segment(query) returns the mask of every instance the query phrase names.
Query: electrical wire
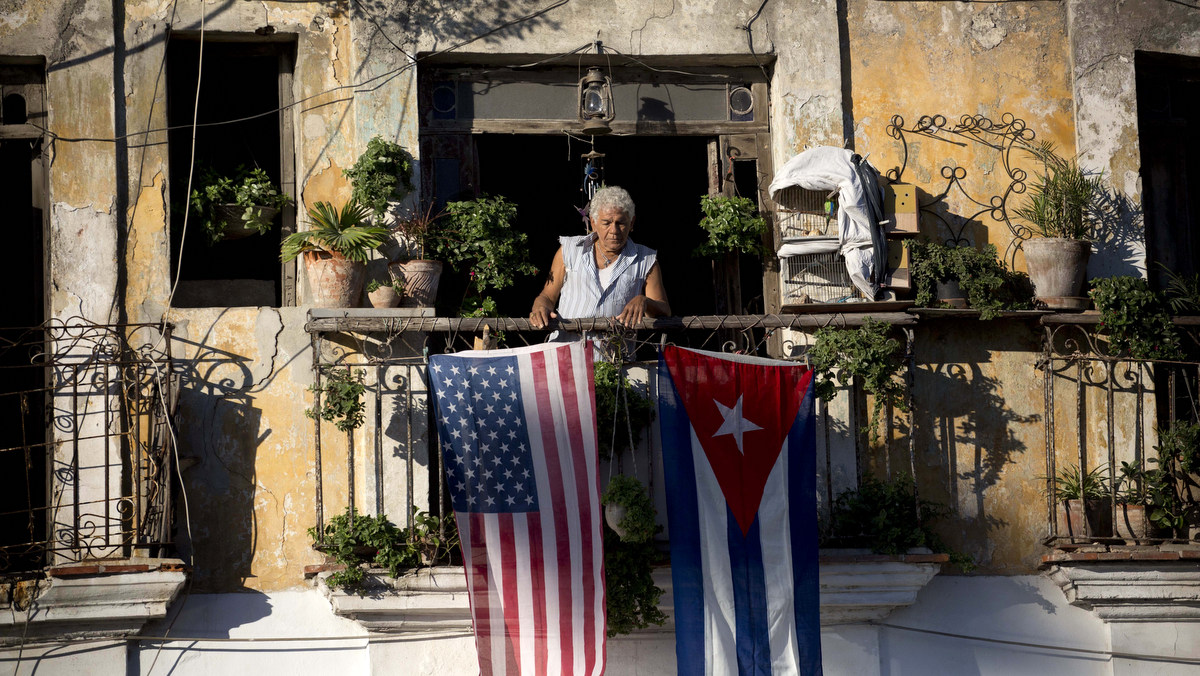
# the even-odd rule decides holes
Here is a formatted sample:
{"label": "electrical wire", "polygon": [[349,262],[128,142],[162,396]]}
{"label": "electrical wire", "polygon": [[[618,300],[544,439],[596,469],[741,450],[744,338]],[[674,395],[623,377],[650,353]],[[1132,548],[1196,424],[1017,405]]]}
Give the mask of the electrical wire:
{"label": "electrical wire", "polygon": [[874,626],[959,639],[1023,647],[1103,656],[1110,658],[1130,659],[1148,661],[1161,661],[1200,665],[1200,658],[1188,657],[1178,657],[1119,651],[1060,646],[977,636],[893,624],[881,622],[872,622]]}
{"label": "electrical wire", "polygon": [[[350,84],[335,86],[285,105],[256,114],[232,119],[188,125],[169,126],[132,132],[120,136],[106,137],[70,137],[60,136],[48,128],[35,124],[30,124],[55,140],[66,142],[115,142],[133,137],[171,131],[184,128],[221,126],[251,120],[285,111],[315,99],[341,90],[352,89],[361,92],[363,87],[382,80],[393,78],[406,71],[411,69],[421,62],[459,49],[514,25],[534,19],[568,3],[572,0],[558,0],[537,11],[505,22],[471,37],[439,50],[434,51],[419,57],[409,57],[411,61],[393,69]],[[591,42],[572,50],[543,60],[543,62],[571,55],[592,44]]]}

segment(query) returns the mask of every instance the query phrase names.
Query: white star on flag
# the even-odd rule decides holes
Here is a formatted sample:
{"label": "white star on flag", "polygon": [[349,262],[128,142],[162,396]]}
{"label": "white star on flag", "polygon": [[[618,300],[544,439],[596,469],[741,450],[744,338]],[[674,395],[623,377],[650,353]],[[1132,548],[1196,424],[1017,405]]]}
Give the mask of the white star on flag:
{"label": "white star on flag", "polygon": [[743,444],[743,436],[746,432],[763,429],[746,418],[742,415],[743,397],[739,396],[734,407],[730,408],[723,405],[717,400],[713,400],[721,413],[724,420],[721,426],[713,436],[719,436],[729,434],[733,435],[739,452],[744,455]]}

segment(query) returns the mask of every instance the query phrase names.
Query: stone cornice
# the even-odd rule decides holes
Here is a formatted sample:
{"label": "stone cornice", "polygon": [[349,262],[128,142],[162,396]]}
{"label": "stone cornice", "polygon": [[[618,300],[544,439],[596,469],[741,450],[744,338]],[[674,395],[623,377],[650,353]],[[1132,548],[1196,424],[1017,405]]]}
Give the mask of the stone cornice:
{"label": "stone cornice", "polygon": [[0,644],[12,644],[44,637],[69,638],[123,637],[138,633],[149,620],[165,617],[168,607],[184,586],[188,574],[178,559],[136,559],[77,564],[67,567],[47,569],[47,578],[3,585],[3,596],[0,602]]}
{"label": "stone cornice", "polygon": [[[320,585],[329,598],[336,615],[357,621],[372,632],[467,633],[472,631],[465,577],[460,567],[422,569],[396,579],[377,572],[369,574],[361,594],[329,589],[322,581]],[[820,612],[822,626],[869,622],[884,618],[897,608],[913,604],[917,594],[937,573],[948,558],[945,554],[916,553],[896,556],[876,555],[863,550],[823,550],[820,560]],[[665,591],[658,606],[669,617],[666,626],[648,628],[646,632],[673,632],[673,601],[670,568],[661,567],[654,570],[654,582]],[[316,575],[322,580],[327,574]]]}
{"label": "stone cornice", "polygon": [[1169,549],[1159,548],[1124,549],[1113,551],[1057,551],[1043,558],[1042,568],[1047,576],[1060,586],[1069,603],[1090,610],[1103,620],[1125,622],[1200,621],[1200,552],[1192,549]]}

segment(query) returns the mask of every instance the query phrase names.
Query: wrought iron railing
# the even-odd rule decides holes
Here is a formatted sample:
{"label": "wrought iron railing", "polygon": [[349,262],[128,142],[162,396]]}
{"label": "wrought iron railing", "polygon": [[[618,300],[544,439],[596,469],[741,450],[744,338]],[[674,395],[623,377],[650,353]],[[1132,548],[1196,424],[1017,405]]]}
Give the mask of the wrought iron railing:
{"label": "wrought iron railing", "polygon": [[[364,425],[347,434],[316,417],[313,467],[316,484],[315,520],[318,534],[332,517],[352,504],[359,514],[387,514],[399,527],[412,527],[414,507],[441,517],[450,513],[443,473],[439,464],[425,367],[429,354],[477,348],[486,326],[491,337],[500,336],[500,348],[544,342],[548,332],[531,328],[525,319],[467,319],[436,317],[379,316],[366,312],[312,311],[308,325],[313,344],[314,407],[321,407],[320,390],[331,369],[349,369],[355,379],[361,372],[365,386]],[[850,326],[861,324],[866,315],[848,314],[831,315],[786,315],[671,318],[646,322],[646,328],[634,331],[615,328],[609,320],[581,320],[562,322],[558,328],[615,343],[630,357],[626,370],[642,390],[654,395],[657,346],[668,343],[709,350],[767,356],[767,338],[776,331],[786,332],[784,343],[789,359],[803,360],[807,341],[799,335],[827,325]],[[856,487],[865,471],[877,471],[890,476],[915,470],[911,412],[905,421],[888,409],[881,437],[889,448],[874,455],[882,466],[872,470],[867,439],[867,397],[856,387],[845,387],[831,404],[816,402],[817,428],[818,502],[825,511],[842,490]],[[662,464],[657,433],[652,429],[634,450],[616,443],[623,450],[601,465],[601,476],[628,470],[649,486],[665,523]],[[877,313],[872,317],[904,326],[914,322],[913,316],[903,313]],[[911,374],[912,330],[906,326],[898,328],[906,341]],[[892,459],[907,455],[907,466],[892,466]],[[619,429],[618,442],[626,435]]]}
{"label": "wrought iron railing", "polygon": [[[1200,362],[1193,355],[1180,360],[1138,359],[1115,351],[1098,325],[1099,315],[1057,314],[1043,317],[1043,353],[1038,365],[1043,372],[1046,451],[1045,487],[1048,530],[1046,545],[1094,544],[1142,545],[1181,540],[1197,541],[1200,488],[1187,470],[1200,456],[1200,449],[1191,446],[1183,466],[1161,453],[1163,436],[1173,428],[1192,426],[1200,420]],[[1186,336],[1186,354],[1195,355],[1200,344],[1200,327],[1183,318],[1176,320],[1176,328]],[[1178,520],[1174,528],[1163,526],[1173,516]]]}
{"label": "wrought iron railing", "polygon": [[35,328],[0,328],[0,468],[7,483],[0,499],[0,575],[33,574],[51,566],[86,560],[162,555],[171,543],[171,413],[177,400],[171,373],[170,325],[130,324],[99,325],[77,318],[66,321],[53,321]]}

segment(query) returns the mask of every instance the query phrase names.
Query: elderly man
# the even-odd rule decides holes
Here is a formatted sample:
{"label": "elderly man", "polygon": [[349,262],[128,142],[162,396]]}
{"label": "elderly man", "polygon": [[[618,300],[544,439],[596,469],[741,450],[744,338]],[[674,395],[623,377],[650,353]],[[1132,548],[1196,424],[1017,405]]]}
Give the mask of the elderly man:
{"label": "elderly man", "polygon": [[639,326],[644,316],[663,316],[671,314],[655,251],[629,240],[635,217],[635,207],[627,191],[615,186],[598,189],[589,205],[591,232],[585,236],[560,237],[560,247],[554,257],[546,284],[533,303],[529,319],[534,328],[544,328],[552,318],[576,319],[598,317],[613,317],[626,326]]}

